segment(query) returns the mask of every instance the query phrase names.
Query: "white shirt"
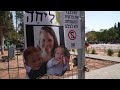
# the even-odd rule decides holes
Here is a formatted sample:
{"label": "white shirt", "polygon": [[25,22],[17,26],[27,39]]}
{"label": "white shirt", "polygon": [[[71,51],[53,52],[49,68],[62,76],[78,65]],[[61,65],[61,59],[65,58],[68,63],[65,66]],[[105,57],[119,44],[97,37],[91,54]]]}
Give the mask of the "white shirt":
{"label": "white shirt", "polygon": [[59,61],[55,60],[55,58],[52,58],[52,59],[48,61],[47,66],[47,74],[54,75],[62,75],[64,71],[68,70],[67,69],[67,64],[66,64],[64,59],[64,64],[60,64]]}

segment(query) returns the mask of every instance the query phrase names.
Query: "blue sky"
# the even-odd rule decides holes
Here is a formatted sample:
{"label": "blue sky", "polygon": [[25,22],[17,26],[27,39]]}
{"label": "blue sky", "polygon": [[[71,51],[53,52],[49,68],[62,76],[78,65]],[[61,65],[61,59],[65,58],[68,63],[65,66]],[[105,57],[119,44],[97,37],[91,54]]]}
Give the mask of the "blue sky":
{"label": "blue sky", "polygon": [[113,27],[115,23],[120,22],[120,11],[85,11],[85,22],[86,32],[89,31],[94,30],[95,31],[99,31],[101,29],[108,29],[112,27],[112,25]]}
{"label": "blue sky", "polygon": [[15,28],[16,26],[16,22],[15,15],[15,11],[11,11],[13,12],[13,22]]}

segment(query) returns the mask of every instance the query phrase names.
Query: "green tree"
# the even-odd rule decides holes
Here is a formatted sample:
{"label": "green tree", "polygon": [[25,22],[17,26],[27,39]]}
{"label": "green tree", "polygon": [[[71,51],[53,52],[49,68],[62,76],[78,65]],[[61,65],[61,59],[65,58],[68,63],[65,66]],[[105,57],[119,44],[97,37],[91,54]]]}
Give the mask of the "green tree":
{"label": "green tree", "polygon": [[91,54],[96,54],[96,50],[94,49],[93,48]]}
{"label": "green tree", "polygon": [[103,29],[101,33],[101,42],[106,43],[108,41],[109,37],[108,32],[107,34],[108,30],[107,29]]}
{"label": "green tree", "polygon": [[118,22],[117,32],[118,34],[118,40],[120,43],[120,22]]}
{"label": "green tree", "polygon": [[117,29],[116,23],[115,22],[114,29]]}
{"label": "green tree", "polygon": [[114,53],[112,49],[108,49],[107,52],[108,55],[111,56],[114,54]]}
{"label": "green tree", "polygon": [[110,42],[111,42],[115,41],[118,37],[118,35],[117,30],[112,27],[113,28],[108,29],[108,33]]}
{"label": "green tree", "polygon": [[13,20],[12,12],[8,11],[0,11],[0,26],[1,36],[0,34],[1,38],[1,53],[4,54],[4,42],[5,36],[8,37],[9,37],[9,32],[13,30],[14,29],[13,25],[13,21],[12,18]]}
{"label": "green tree", "polygon": [[17,26],[18,36],[18,40],[23,40],[24,38],[24,33],[23,20],[23,11],[16,11],[15,14],[16,12],[16,16],[15,16],[17,21],[16,24],[17,22]]}
{"label": "green tree", "polygon": [[112,27],[108,29],[101,29],[98,31],[91,31],[86,33],[87,41],[90,43],[95,43],[93,42],[101,43],[99,42],[106,43],[112,42],[113,43],[120,42],[120,23],[119,21],[117,25],[115,22],[114,27]]}
{"label": "green tree", "polygon": [[118,22],[118,29],[120,29],[120,22]]}
{"label": "green tree", "polygon": [[96,35],[97,43],[100,43],[101,39],[101,32],[96,32]]}
{"label": "green tree", "polygon": [[97,42],[97,38],[96,31],[91,31],[87,33],[86,32],[87,41],[91,43]]}
{"label": "green tree", "polygon": [[118,57],[120,57],[120,49],[118,52]]}

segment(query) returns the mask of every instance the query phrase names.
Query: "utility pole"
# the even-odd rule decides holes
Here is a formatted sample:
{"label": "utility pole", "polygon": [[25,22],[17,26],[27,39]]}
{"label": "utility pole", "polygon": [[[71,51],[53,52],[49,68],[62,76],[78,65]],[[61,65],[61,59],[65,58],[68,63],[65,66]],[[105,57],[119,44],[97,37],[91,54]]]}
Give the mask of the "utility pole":
{"label": "utility pole", "polygon": [[80,26],[81,30],[80,28],[81,32],[81,44],[82,48],[80,49],[78,49],[78,79],[85,79],[85,68],[84,70],[85,66],[85,11],[80,11],[80,22],[81,26],[80,24],[81,28]]}

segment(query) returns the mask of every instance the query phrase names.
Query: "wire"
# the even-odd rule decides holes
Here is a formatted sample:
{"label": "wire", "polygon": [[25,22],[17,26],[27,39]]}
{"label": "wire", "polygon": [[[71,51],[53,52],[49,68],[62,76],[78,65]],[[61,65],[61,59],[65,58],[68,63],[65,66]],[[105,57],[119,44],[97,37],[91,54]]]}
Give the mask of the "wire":
{"label": "wire", "polygon": [[[8,70],[9,69],[7,68],[3,68],[1,69],[0,70],[0,71],[4,70]],[[14,67],[12,68],[8,68],[10,69],[14,69],[18,68],[18,67]],[[26,69],[23,67],[19,67],[19,68]]]}
{"label": "wire", "polygon": [[[18,27],[17,26],[18,23],[17,23],[17,17],[16,17],[16,32],[17,32],[16,34],[16,38],[18,42],[18,35],[17,34],[18,34]],[[18,67],[18,79],[19,79],[19,62],[18,62],[18,49],[16,48],[17,51],[17,67]],[[18,43],[17,43],[17,46],[18,46]],[[17,14],[17,13],[16,13]],[[17,15],[16,16],[17,16]]]}
{"label": "wire", "polygon": [[[9,78],[10,80],[10,75],[9,64],[9,59],[10,61],[9,57],[10,58],[9,54],[10,52],[9,44],[8,46],[8,59],[7,57],[8,63],[8,71]],[[9,33],[8,38],[10,37],[10,35]],[[10,33],[10,31],[8,32]],[[8,40],[9,40],[10,39],[8,39]]]}

